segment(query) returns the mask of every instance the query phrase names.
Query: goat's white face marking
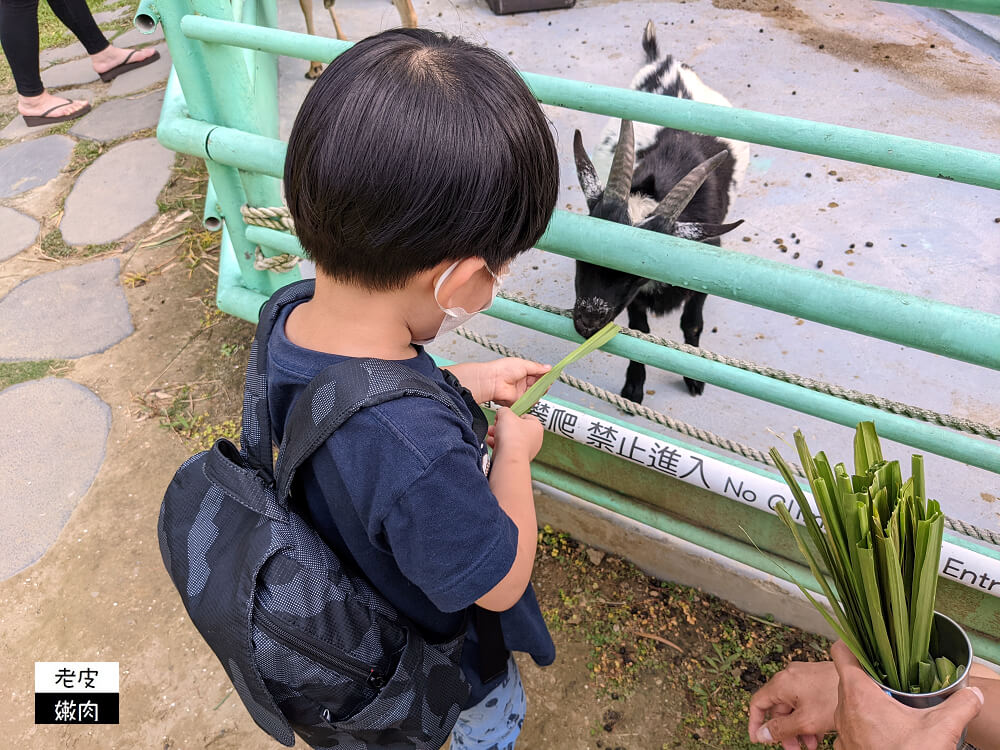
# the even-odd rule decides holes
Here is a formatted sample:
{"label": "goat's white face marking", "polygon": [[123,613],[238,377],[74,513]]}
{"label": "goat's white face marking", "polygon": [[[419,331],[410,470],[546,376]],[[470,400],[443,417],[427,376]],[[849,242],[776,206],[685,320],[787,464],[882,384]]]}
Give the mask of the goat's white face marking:
{"label": "goat's white face marking", "polygon": [[607,301],[602,298],[594,296],[594,297],[581,298],[576,301],[576,308],[601,315],[609,314],[612,310],[611,306]]}
{"label": "goat's white face marking", "polygon": [[678,237],[681,238],[693,240],[699,240],[702,235],[697,232],[693,226],[680,223],[675,226],[673,234]]}
{"label": "goat's white face marking", "polygon": [[628,205],[628,216],[633,226],[640,224],[645,218],[649,216],[658,205],[656,200],[649,196],[638,193],[634,193],[629,196]]}

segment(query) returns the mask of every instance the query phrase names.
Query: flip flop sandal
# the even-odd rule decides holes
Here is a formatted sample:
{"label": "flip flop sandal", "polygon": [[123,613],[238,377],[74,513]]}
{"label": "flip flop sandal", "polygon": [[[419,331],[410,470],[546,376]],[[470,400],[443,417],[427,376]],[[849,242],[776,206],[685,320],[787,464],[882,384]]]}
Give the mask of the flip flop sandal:
{"label": "flip flop sandal", "polygon": [[71,99],[63,99],[64,103],[56,105],[40,115],[22,115],[22,116],[27,127],[34,127],[54,124],[79,118],[91,111],[91,106],[89,103],[80,109],[69,114],[61,116],[49,116],[49,113],[73,103]]}
{"label": "flip flop sandal", "polygon": [[109,82],[126,72],[148,65],[160,58],[159,52],[155,50],[151,56],[140,61],[132,62],[128,62],[138,50],[132,50],[122,63],[104,72],[99,74],[102,82]]}

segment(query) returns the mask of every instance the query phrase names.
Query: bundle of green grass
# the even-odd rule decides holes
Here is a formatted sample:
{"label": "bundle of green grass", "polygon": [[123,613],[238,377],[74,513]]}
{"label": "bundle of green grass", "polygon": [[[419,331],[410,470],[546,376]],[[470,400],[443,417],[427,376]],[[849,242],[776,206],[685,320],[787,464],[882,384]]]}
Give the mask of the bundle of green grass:
{"label": "bundle of green grass", "polygon": [[930,693],[948,686],[964,671],[966,665],[955,665],[947,657],[931,655],[932,630],[944,520],[938,501],[926,498],[922,456],[911,456],[911,477],[903,482],[899,462],[884,460],[873,422],[862,422],[857,426],[854,443],[854,473],[849,475],[843,463],[832,466],[823,451],[812,457],[801,431],[795,431],[795,443],[823,525],[815,516],[786,462],[773,447],[770,452],[802,511],[805,522],[805,536],[785,506],[777,504],[777,510],[830,603],[833,614],[802,589],[871,676],[888,687],[901,692]]}

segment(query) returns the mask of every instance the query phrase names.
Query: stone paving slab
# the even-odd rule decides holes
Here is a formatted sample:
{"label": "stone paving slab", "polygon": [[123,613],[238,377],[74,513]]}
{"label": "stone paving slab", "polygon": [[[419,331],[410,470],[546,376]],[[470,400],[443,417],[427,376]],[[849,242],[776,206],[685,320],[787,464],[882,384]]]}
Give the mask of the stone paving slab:
{"label": "stone paving slab", "polygon": [[175,155],[158,144],[154,138],[121,143],[102,155],[81,174],[66,201],[64,213],[60,226],[64,240],[71,245],[99,244],[118,239],[157,214],[158,208],[156,198],[168,180]]}
{"label": "stone paving slab", "polygon": [[[0,131],[0,139],[11,140],[19,140],[27,136],[38,135],[48,132],[54,125],[28,127],[24,122],[23,118],[19,114]],[[94,93],[89,89],[71,89],[58,92],[58,96],[75,100],[83,99],[89,101],[93,101]]]}
{"label": "stone paving slab", "polygon": [[154,47],[160,54],[160,59],[144,67],[133,70],[113,80],[108,90],[108,95],[114,97],[130,94],[147,88],[159,82],[165,82],[169,74],[171,66],[171,60],[166,44],[161,44]]}
{"label": "stone paving slab", "polygon": [[4,459],[0,464],[0,526],[4,544],[0,546],[0,580],[6,579],[38,560],[56,540],[77,505],[95,479],[105,456],[106,444],[111,424],[110,407],[88,389],[72,381],[55,378],[20,383],[0,392],[0,442],[4,447]]}
{"label": "stone paving slab", "polygon": [[39,275],[22,282],[0,300],[0,361],[21,361],[51,359],[72,359],[103,351],[131,334],[133,330],[129,309],[118,278],[120,263],[118,258],[108,258]]}
{"label": "stone paving slab", "polygon": [[119,18],[129,11],[129,9],[126,5],[119,8],[95,13],[92,16],[97,24],[102,24],[111,22]]}
{"label": "stone paving slab", "polygon": [[7,146],[0,150],[0,198],[12,197],[44,184],[56,177],[67,163],[74,146],[74,141],[65,135],[51,135],[40,138]]}
{"label": "stone paving slab", "polygon": [[137,29],[132,29],[121,34],[112,40],[115,46],[122,48],[146,45],[158,41],[162,41],[164,38],[162,27],[158,25],[152,33],[146,34]]}
{"label": "stone paving slab", "polygon": [[73,135],[103,142],[108,142],[143,129],[155,127],[158,120],[163,99],[163,91],[156,91],[134,98],[113,99],[102,104],[90,113],[79,120],[69,131]]}
{"label": "stone paving slab", "polygon": [[20,253],[34,242],[39,230],[39,223],[33,218],[7,207],[0,206],[0,226],[2,230],[0,234],[0,262]]}
{"label": "stone paving slab", "polygon": [[86,50],[82,44],[78,41],[66,46],[46,49],[41,51],[39,57],[40,64],[43,68],[53,63],[67,60],[71,60],[87,55]]}
{"label": "stone paving slab", "polygon": [[82,58],[56,65],[42,72],[42,81],[46,88],[55,88],[85,84],[99,80],[99,76],[93,68],[92,63],[89,57]]}

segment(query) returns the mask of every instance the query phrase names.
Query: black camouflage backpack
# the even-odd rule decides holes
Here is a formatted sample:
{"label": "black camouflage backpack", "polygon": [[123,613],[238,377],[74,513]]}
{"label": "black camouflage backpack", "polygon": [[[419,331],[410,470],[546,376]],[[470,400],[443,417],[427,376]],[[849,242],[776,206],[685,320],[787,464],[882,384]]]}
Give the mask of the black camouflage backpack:
{"label": "black camouflage backpack", "polygon": [[379,360],[349,360],[322,371],[298,398],[288,419],[276,466],[272,465],[271,429],[267,401],[267,341],[281,305],[313,295],[313,281],[302,281],[279,290],[262,309],[247,368],[240,450],[225,439],[184,462],[165,493],[158,524],[159,543],[164,563],[195,626],[218,657],[256,724],[285,746],[294,745],[294,730],[313,747],[358,750],[373,748],[412,748],[438,750],[446,741],[470,689],[459,666],[465,630],[448,643],[430,644],[360,575],[346,566],[288,501],[294,473],[344,421],[360,409],[405,395],[435,399],[462,416],[455,403],[437,384],[408,367]]}

